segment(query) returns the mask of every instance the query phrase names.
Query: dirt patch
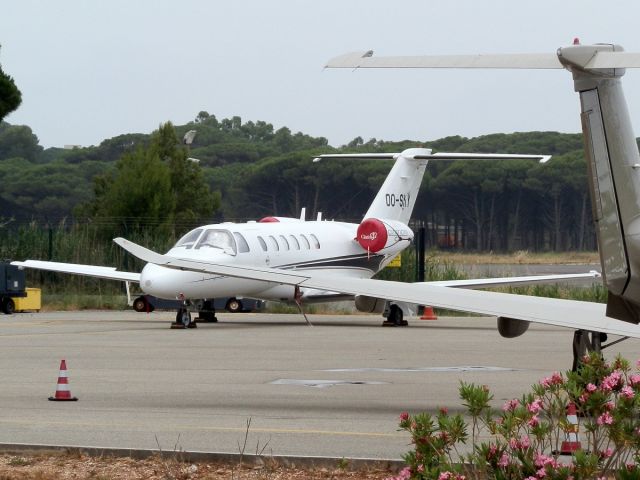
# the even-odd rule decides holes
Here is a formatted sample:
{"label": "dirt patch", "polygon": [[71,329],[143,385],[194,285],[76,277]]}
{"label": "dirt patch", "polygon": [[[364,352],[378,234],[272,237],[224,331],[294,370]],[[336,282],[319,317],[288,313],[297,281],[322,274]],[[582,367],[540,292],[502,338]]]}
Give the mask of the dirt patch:
{"label": "dirt patch", "polygon": [[267,458],[261,466],[251,466],[201,462],[194,463],[180,461],[179,456],[174,458],[163,458],[159,455],[139,460],[130,458],[110,457],[95,457],[79,454],[0,454],[0,480],[50,480],[83,479],[106,480],[126,479],[163,480],[192,480],[245,479],[268,480],[295,479],[350,479],[381,480],[390,477],[394,474],[387,470],[352,470],[337,467],[333,469],[326,468],[308,469],[285,467],[279,465]]}

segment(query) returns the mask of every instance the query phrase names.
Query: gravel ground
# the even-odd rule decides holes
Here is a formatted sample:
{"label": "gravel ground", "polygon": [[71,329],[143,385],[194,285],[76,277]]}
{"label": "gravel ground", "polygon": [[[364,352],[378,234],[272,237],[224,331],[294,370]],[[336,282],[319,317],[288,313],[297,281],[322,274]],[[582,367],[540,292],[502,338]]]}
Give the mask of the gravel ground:
{"label": "gravel ground", "polygon": [[0,480],[26,479],[41,480],[87,479],[104,480],[126,479],[165,480],[185,480],[252,479],[263,480],[300,479],[352,479],[381,480],[393,476],[393,472],[385,470],[358,470],[317,468],[312,470],[283,467],[274,464],[267,459],[264,465],[258,467],[215,463],[185,463],[173,458],[169,459],[156,456],[141,460],[128,458],[106,457],[98,458],[74,453],[68,454],[0,454]]}

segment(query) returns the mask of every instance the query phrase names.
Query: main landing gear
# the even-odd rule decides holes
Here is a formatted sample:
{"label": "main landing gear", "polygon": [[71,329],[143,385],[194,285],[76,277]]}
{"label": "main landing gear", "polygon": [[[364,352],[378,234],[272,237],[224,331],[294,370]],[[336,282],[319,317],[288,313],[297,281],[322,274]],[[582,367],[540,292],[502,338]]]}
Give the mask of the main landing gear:
{"label": "main landing gear", "polygon": [[[179,329],[188,328],[197,328],[197,322],[203,322],[214,323],[218,321],[215,312],[213,300],[197,300],[193,302],[185,299],[177,310],[175,322],[171,324],[171,328]],[[192,320],[190,308],[198,311],[198,317]]]}
{"label": "main landing gear", "polygon": [[583,358],[593,352],[598,353],[599,354],[602,350],[625,340],[630,337],[624,337],[618,340],[609,343],[605,345],[602,344],[607,341],[607,336],[605,333],[589,331],[585,330],[575,330],[572,344],[573,350],[573,358],[572,371],[576,371],[579,367]]}
{"label": "main landing gear", "polygon": [[395,327],[399,327],[408,326],[408,322],[403,319],[403,310],[399,306],[395,304],[390,304],[383,314],[383,315],[387,319],[383,321],[382,326]]}
{"label": "main landing gear", "polygon": [[197,328],[197,324],[193,321],[192,322],[191,313],[189,310],[187,305],[184,305],[177,309],[176,319],[175,322],[171,324],[171,328]]}

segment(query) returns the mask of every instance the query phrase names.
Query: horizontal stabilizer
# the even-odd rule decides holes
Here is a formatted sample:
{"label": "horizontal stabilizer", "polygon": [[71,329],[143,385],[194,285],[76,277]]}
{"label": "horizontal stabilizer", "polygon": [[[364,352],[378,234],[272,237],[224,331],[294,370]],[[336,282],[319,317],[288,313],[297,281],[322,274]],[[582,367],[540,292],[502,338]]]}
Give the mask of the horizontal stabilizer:
{"label": "horizontal stabilizer", "polygon": [[19,267],[36,269],[62,273],[66,273],[73,274],[96,277],[105,279],[135,282],[139,282],[141,274],[133,272],[126,272],[118,271],[113,267],[86,265],[55,262],[34,260],[27,260],[23,261],[15,261],[10,263]]}
{"label": "horizontal stabilizer", "polygon": [[[564,68],[556,54],[489,54],[467,55],[437,55],[415,56],[388,56],[374,57],[372,51],[350,53],[330,59],[325,68],[438,68],[521,69],[560,69]],[[585,70],[615,68],[640,68],[640,53],[617,51],[599,51],[581,60],[580,67]]]}
{"label": "horizontal stabilizer", "polygon": [[421,160],[509,160],[526,159],[537,160],[541,163],[547,162],[552,157],[549,155],[508,154],[458,153],[448,153],[444,152],[432,153],[407,154],[403,153],[389,153],[335,154],[325,154],[315,157],[313,161],[318,162],[324,159],[339,159],[362,160],[374,160],[378,159],[387,160],[395,160],[401,155],[406,158]]}
{"label": "horizontal stabilizer", "polygon": [[559,69],[563,68],[556,54],[505,54],[471,55],[394,56],[387,56],[375,57],[371,51],[365,53],[361,52],[350,53],[333,58],[327,63],[326,68],[452,68],[490,68],[501,69],[510,68],[535,69]]}

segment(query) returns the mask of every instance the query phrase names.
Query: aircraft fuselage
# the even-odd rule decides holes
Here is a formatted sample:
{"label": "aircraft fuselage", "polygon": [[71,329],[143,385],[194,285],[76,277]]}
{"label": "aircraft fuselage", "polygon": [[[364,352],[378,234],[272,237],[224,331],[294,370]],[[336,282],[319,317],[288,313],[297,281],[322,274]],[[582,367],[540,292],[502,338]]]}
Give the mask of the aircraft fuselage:
{"label": "aircraft fuselage", "polygon": [[[409,245],[414,233],[408,228],[396,232],[395,238],[391,238],[390,245],[374,253],[365,251],[356,240],[358,224],[328,221],[306,221],[280,218],[279,221],[269,222],[227,223],[202,226],[190,232],[177,242],[175,246],[167,252],[167,256],[210,263],[243,266],[265,267],[297,271],[312,271],[357,278],[369,278],[388,264],[395,256]],[[249,297],[270,300],[293,300],[295,292],[294,287],[262,281],[243,279],[190,271],[183,271],[147,263],[141,274],[140,285],[144,292],[164,299],[207,299],[224,296]],[[322,294],[318,291],[302,291],[307,296]]]}

